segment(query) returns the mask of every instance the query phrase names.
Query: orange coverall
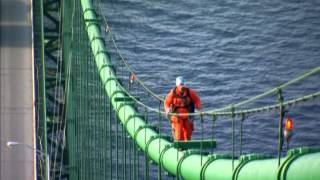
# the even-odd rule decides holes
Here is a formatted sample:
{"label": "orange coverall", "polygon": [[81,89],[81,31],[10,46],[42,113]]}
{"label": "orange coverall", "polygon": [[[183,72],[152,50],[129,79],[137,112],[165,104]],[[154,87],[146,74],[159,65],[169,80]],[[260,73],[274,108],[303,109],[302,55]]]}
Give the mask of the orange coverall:
{"label": "orange coverall", "polygon": [[[189,113],[189,108],[182,104],[192,105],[190,104],[194,102],[195,108],[199,109],[203,108],[201,106],[201,101],[195,91],[190,88],[186,88],[189,90],[188,94],[185,88],[187,87],[181,86],[177,86],[177,87],[171,90],[166,97],[164,103],[164,107],[166,112],[179,113]],[[182,140],[186,141],[191,139],[191,137],[193,129],[193,122],[190,122],[188,116],[186,115],[172,115],[170,121],[171,119],[171,124],[173,132],[174,138],[179,141]],[[181,92],[184,91],[183,93]]]}

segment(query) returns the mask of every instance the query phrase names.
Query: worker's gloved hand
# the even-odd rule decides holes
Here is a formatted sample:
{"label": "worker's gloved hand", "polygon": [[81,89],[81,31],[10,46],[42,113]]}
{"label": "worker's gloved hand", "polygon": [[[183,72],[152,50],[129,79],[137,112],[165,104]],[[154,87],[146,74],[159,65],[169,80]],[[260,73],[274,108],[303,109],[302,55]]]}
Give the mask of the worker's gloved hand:
{"label": "worker's gloved hand", "polygon": [[170,114],[170,109],[169,109],[165,111],[166,118],[170,120],[171,115]]}
{"label": "worker's gloved hand", "polygon": [[166,119],[167,117],[170,121],[171,117],[171,114],[169,113],[172,113],[172,108],[171,107],[167,109],[165,109],[166,113]]}

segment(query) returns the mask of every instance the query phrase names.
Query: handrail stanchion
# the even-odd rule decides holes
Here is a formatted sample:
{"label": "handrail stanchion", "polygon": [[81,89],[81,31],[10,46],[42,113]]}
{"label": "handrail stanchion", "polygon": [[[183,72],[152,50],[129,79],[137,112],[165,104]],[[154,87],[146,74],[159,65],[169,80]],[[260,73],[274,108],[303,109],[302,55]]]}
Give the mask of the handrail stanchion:
{"label": "handrail stanchion", "polygon": [[234,106],[231,107],[232,115],[232,170],[234,170],[234,161],[235,151],[234,153],[235,149],[234,144],[235,144],[235,140],[234,136],[235,132],[234,134],[235,128],[234,122],[235,118],[235,110]]}
{"label": "handrail stanchion", "polygon": [[282,94],[282,90],[280,89],[278,89],[278,100],[280,104],[280,110],[279,108],[280,114],[279,122],[278,137],[278,166],[280,166],[281,160],[281,154],[283,142],[283,125],[284,109],[283,103],[284,99]]}
{"label": "handrail stanchion", "polygon": [[[162,102],[159,100],[159,105],[158,110],[159,108],[158,117],[158,127],[159,135],[161,138],[161,111],[160,113],[161,109]],[[161,180],[161,175],[162,167],[160,162],[159,160],[158,173],[158,180]],[[158,151],[159,149],[159,155],[161,152],[161,141],[159,137],[159,147]]]}
{"label": "handrail stanchion", "polygon": [[200,145],[201,159],[201,167],[203,164],[203,147],[204,133],[204,119],[203,115],[204,117],[203,113],[200,113],[201,128],[201,141]]}
{"label": "handrail stanchion", "polygon": [[242,155],[242,151],[243,137],[243,123],[245,119],[245,113],[241,113],[241,120],[240,124],[241,122],[240,127],[240,154],[239,152],[240,156]]}

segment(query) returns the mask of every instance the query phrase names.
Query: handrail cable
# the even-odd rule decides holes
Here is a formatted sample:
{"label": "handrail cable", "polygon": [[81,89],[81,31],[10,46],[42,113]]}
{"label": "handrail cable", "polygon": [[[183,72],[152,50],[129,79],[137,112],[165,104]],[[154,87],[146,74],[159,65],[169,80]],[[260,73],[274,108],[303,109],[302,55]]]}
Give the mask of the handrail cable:
{"label": "handrail cable", "polygon": [[[280,104],[275,104],[273,105],[265,106],[258,108],[252,108],[239,110],[234,112],[230,109],[229,111],[222,111],[206,112],[186,113],[168,113],[171,115],[183,116],[190,115],[188,116],[206,115],[210,115],[210,116],[214,115],[217,117],[222,117],[235,115],[236,116],[258,113],[271,111],[275,110],[280,107]],[[287,107],[298,104],[299,103],[311,100],[320,97],[320,91],[313,93],[301,97],[286,101],[283,102],[283,107]],[[165,115],[166,113],[165,111],[161,111],[156,108],[153,108],[149,106],[142,102],[132,95],[123,87],[119,84],[118,87],[122,90],[131,98],[138,104],[147,109],[150,111],[158,113]],[[118,81],[115,82],[119,83]]]}
{"label": "handrail cable", "polygon": [[[226,106],[222,108],[214,109],[201,112],[191,113],[188,114],[192,116],[199,115],[202,113],[206,114],[210,114],[223,111],[228,110],[233,106],[235,108],[239,107],[244,105],[255,101],[264,97],[272,94],[277,92],[279,90],[277,89],[282,89],[287,87],[293,84],[301,81],[310,76],[320,72],[320,66],[319,66],[291,80],[281,85],[263,93],[250,98],[250,99],[245,100],[240,102],[236,104],[231,104]],[[152,96],[158,100],[162,102],[165,100],[156,94],[145,85],[136,75],[136,74],[128,63],[124,58],[120,52],[120,51],[115,41],[113,33],[112,33],[109,25],[107,20],[105,16],[103,16],[106,27],[106,29],[109,33],[113,44],[121,60],[125,65],[130,73],[136,77],[136,81]],[[155,111],[155,108],[152,108],[149,110],[154,109]]]}
{"label": "handrail cable", "polygon": [[[113,33],[112,33],[109,25],[105,16],[103,16],[104,22],[106,27],[106,31],[110,34],[110,38],[114,47],[115,47],[116,51],[118,54],[121,60],[126,67],[129,72],[133,75],[134,75],[136,79],[134,80],[136,81],[153,97],[158,100],[163,102],[164,100],[165,99],[156,94],[150,89],[138,78],[136,74],[128,63],[124,58],[121,53],[115,41]],[[100,5],[99,8],[101,9]]]}
{"label": "handrail cable", "polygon": [[[314,68],[300,76],[297,77],[281,85],[263,93],[256,96],[250,98],[250,99],[237,103],[232,106],[236,108],[245,104],[247,104],[253,102],[256,100],[260,99],[266,96],[270,95],[274,93],[277,93],[279,89],[282,89],[300,81],[303,80],[308,77],[315,74],[320,72],[320,66],[315,68]],[[230,105],[223,108],[215,110],[212,110],[212,112],[217,111],[223,111],[231,108],[232,105]]]}
{"label": "handrail cable", "polygon": [[[274,94],[272,93],[277,93],[278,89],[282,89],[287,87],[293,84],[301,81],[310,76],[320,72],[320,66],[317,67],[308,71],[300,76],[297,77],[281,85],[256,96],[252,97],[249,99],[233,104],[228,105],[222,108],[214,109],[201,112],[189,113],[190,116],[194,116],[202,114],[221,114],[216,112],[226,112],[222,114],[230,114],[230,111],[229,111],[232,107],[236,108],[255,101],[269,95]],[[139,80],[139,79],[129,64],[124,58],[121,53],[115,41],[115,39],[107,20],[106,16],[103,16],[104,22],[106,27],[106,31],[110,34],[110,38],[121,60],[127,68],[130,73],[136,77],[135,81],[136,81],[153,97],[158,100],[162,102],[165,100],[156,94],[143,83],[143,81]],[[157,109],[149,107],[151,111],[157,111]],[[259,108],[254,108],[252,109],[247,109],[243,111],[251,110],[250,111],[254,109],[261,109]],[[100,11],[101,10],[101,6],[99,6]],[[161,112],[162,114],[165,112]]]}

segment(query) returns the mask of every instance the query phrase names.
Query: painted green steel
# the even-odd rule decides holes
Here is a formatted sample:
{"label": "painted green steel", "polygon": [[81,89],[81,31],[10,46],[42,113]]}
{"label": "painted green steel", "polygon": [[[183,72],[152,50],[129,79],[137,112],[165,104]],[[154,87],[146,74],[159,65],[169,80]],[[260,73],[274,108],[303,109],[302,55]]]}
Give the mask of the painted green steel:
{"label": "painted green steel", "polygon": [[[114,109],[115,109],[119,112],[117,114],[119,119],[122,123],[126,122],[126,129],[130,136],[135,138],[138,145],[142,150],[146,151],[146,145],[147,141],[153,137],[158,135],[156,131],[151,128],[146,126],[146,124],[142,118],[138,117],[128,119],[128,117],[136,115],[138,113],[132,105],[123,105],[126,103],[119,101],[115,101],[115,98],[124,98],[128,96],[121,90],[114,71],[108,55],[106,52],[106,48],[102,39],[99,25],[96,20],[94,23],[92,20],[97,19],[95,11],[93,10],[91,2],[86,0],[81,1],[83,12],[84,17],[86,24],[86,28],[91,46],[92,51],[95,56],[95,62],[98,69],[100,73],[100,77],[105,87],[104,87],[107,94],[110,98],[111,103]],[[165,146],[171,144],[168,140],[160,138],[152,140],[155,142],[150,142],[149,151],[148,155],[154,162],[159,163],[160,155],[158,152],[163,150]],[[170,161],[173,155],[177,159],[176,155],[178,151],[174,148],[172,148],[166,154],[170,156],[164,156],[163,161]],[[176,175],[176,167],[177,167],[175,163],[164,163],[164,168],[168,170],[173,174]],[[158,146],[160,140],[161,147]],[[100,52],[103,50],[105,52]],[[154,147],[156,150],[155,152]]]}
{"label": "painted green steel", "polygon": [[[203,173],[204,173],[203,178],[203,179],[207,180],[212,179],[227,180],[231,180],[233,175],[232,166],[232,160],[230,156],[230,159],[218,159],[209,164],[208,166]],[[236,167],[237,166],[238,162],[236,159],[234,163]]]}
{"label": "painted green steel", "polygon": [[282,178],[288,180],[301,180],[299,179],[309,180],[320,179],[320,153],[318,152],[319,153],[314,153],[305,155],[296,159],[295,161],[291,163],[286,173],[286,177]]}
{"label": "painted green steel", "polygon": [[[37,90],[38,95],[36,100],[37,110],[37,115],[39,119],[39,128],[37,133],[40,138],[39,148],[43,152],[47,153],[47,113],[46,108],[47,110],[46,103],[46,81],[45,83],[46,77],[45,69],[44,36],[43,13],[44,12],[43,7],[43,0],[33,1],[34,35],[34,53],[36,68],[36,80],[38,85]],[[39,167],[43,167],[42,172],[39,173],[42,178],[48,177],[48,169],[51,167],[47,167],[48,163],[46,158],[45,158],[39,162],[44,163]],[[36,158],[43,159],[38,157]]]}
{"label": "painted green steel", "polygon": [[[91,46],[92,51],[95,56],[95,63],[100,73],[100,77],[104,85],[105,90],[110,99],[112,106],[117,112],[117,118],[124,124],[129,135],[135,140],[138,145],[147,155],[150,159],[160,165],[171,174],[181,176],[185,179],[220,179],[218,180],[244,179],[248,180],[253,179],[262,179],[260,180],[276,179],[278,173],[277,164],[277,159],[261,159],[250,156],[245,156],[239,160],[234,160],[235,171],[232,170],[233,161],[228,157],[223,157],[212,159],[212,156],[203,156],[183,151],[179,151],[173,147],[172,143],[159,135],[153,128],[147,125],[131,103],[127,103],[123,101],[119,101],[119,99],[126,99],[127,95],[121,89],[112,66],[109,56],[101,35],[100,28],[96,14],[90,0],[81,0],[86,27]],[[305,179],[301,176],[308,175],[309,179],[315,180],[320,178],[318,171],[320,159],[320,153],[314,154],[307,154],[299,157],[288,169],[289,175],[287,177],[296,180],[295,176]],[[314,162],[311,168],[304,168],[305,172],[297,170],[310,163],[312,157]],[[283,160],[283,164],[287,162]]]}
{"label": "painted green steel", "polygon": [[261,179],[266,180],[275,180],[277,176],[278,164],[278,159],[268,159],[258,160],[258,159],[246,163],[241,169],[240,168],[237,174],[236,174],[234,179],[241,180],[257,180]]}
{"label": "painted green steel", "polygon": [[[303,179],[307,180],[320,179],[320,148],[311,148],[305,147],[307,148],[299,148],[290,150],[287,155],[284,161],[285,161],[280,167],[278,173],[277,179],[280,180],[292,180]],[[300,173],[295,173],[295,172],[299,172]]]}
{"label": "painted green steel", "polygon": [[[205,163],[208,159],[208,156],[202,156],[202,160],[200,154],[195,153],[193,154],[187,155],[181,162],[181,163],[178,168],[179,168],[180,175],[186,180],[190,180],[201,179],[201,172],[203,167]],[[193,164],[191,167],[190,164]]]}
{"label": "painted green steel", "polygon": [[68,159],[68,163],[70,167],[69,174],[69,180],[74,180],[79,179],[78,174],[78,166],[76,162],[77,161],[76,152],[77,142],[75,134],[76,130],[76,119],[75,114],[76,108],[74,100],[75,96],[74,89],[74,81],[71,80],[70,75],[73,72],[70,72],[73,60],[72,53],[75,50],[72,46],[72,40],[73,36],[72,29],[72,25],[73,18],[70,18],[71,12],[74,12],[74,1],[62,1],[61,9],[62,17],[62,27],[63,41],[62,46],[64,67],[64,71],[68,81],[66,91],[66,104],[67,130],[66,130],[68,154],[67,153]]}
{"label": "painted green steel", "polygon": [[199,140],[183,141],[174,141],[173,143],[175,148],[188,149],[193,149],[198,148],[202,146],[203,149],[208,148],[214,148],[216,145],[216,141],[211,139],[208,139],[204,140]]}
{"label": "painted green steel", "polygon": [[249,179],[247,180],[254,179],[275,179],[277,175],[277,170],[278,168],[276,159],[271,159],[270,157],[262,155],[257,155],[253,154],[251,155],[245,155],[240,157],[238,166],[237,167],[233,173],[233,179],[242,180]]}

